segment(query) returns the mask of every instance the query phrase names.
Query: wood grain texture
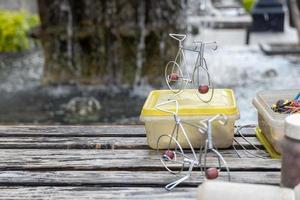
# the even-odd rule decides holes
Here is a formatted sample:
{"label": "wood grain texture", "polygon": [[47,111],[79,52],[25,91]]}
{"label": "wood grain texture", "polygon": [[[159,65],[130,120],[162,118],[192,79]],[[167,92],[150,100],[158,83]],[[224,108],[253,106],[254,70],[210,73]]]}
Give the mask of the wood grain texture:
{"label": "wood grain texture", "polygon": [[[146,137],[68,137],[37,137],[13,136],[7,137],[0,137],[0,149],[150,149],[148,146]],[[263,150],[263,147],[257,139],[256,137],[247,137],[247,140],[257,147]],[[250,144],[241,137],[237,137],[236,140],[248,149],[255,149]],[[243,149],[240,145],[236,143],[232,144],[238,149]]]}
{"label": "wood grain texture", "polygon": [[[180,178],[187,174],[183,172],[177,175],[173,175],[166,171],[154,171],[156,172],[143,171],[71,171],[31,172],[25,171],[7,171],[3,172],[0,172],[0,185],[3,186],[118,186],[127,187],[140,186],[163,187],[167,184]],[[280,181],[280,172],[231,172],[231,182],[268,184],[279,185]],[[196,187],[203,182],[203,177],[200,172],[192,172],[192,177],[178,186],[178,187],[187,186]],[[218,180],[228,181],[228,177],[226,172],[221,172]]]}
{"label": "wood grain texture", "polygon": [[[145,130],[144,126],[140,125],[126,126],[108,125],[106,126],[102,125],[96,126],[41,126],[43,125],[36,126],[31,125],[27,126],[0,126],[0,137],[7,136],[22,136],[39,137],[43,136],[52,137],[50,136],[61,137],[71,136],[78,137],[88,137],[86,136],[95,137],[145,137]],[[255,136],[254,128],[245,128],[242,133],[246,136]]]}
{"label": "wood grain texture", "polygon": [[[171,192],[165,191],[164,186],[185,173],[175,176],[167,172],[160,161],[157,152],[148,148],[144,126],[0,126],[0,199],[123,199],[170,199],[179,200],[196,198],[197,187],[203,180],[199,169],[195,168],[192,177],[187,181],[181,184]],[[280,160],[255,158],[244,150],[239,145],[234,144],[242,158],[238,158],[234,148],[220,149],[231,170],[232,182],[254,183],[274,185],[279,185],[280,179]],[[269,157],[255,136],[253,128],[243,129],[244,136],[261,150],[256,149],[250,145],[240,135],[235,138],[246,147],[251,154],[258,156]],[[215,158],[208,158],[209,167],[217,166]],[[227,180],[226,174],[222,171],[218,180]],[[173,164],[171,169],[179,169],[181,165]],[[189,150],[184,151],[191,156]]]}
{"label": "wood grain texture", "polygon": [[[15,149],[4,149],[0,151],[0,170],[6,170],[10,169],[19,170],[79,170],[146,170],[159,170],[163,168],[156,151],[152,150],[90,150],[86,149],[76,150],[60,150],[52,149],[54,150],[38,149],[23,150]],[[224,150],[223,155],[229,166],[232,170],[246,170],[250,171],[255,170],[280,170],[280,160],[252,158],[242,158],[233,157],[234,152],[229,153],[228,150]],[[208,166],[215,166],[217,160],[213,159],[208,159]],[[173,167],[180,167],[177,164]]]}
{"label": "wood grain texture", "polygon": [[195,199],[197,192],[197,188],[175,188],[172,192],[168,192],[162,187],[157,188],[153,187],[0,187],[0,199],[13,200],[22,200],[26,199],[37,200],[47,200],[51,199],[70,200],[79,200],[86,199],[90,200],[95,199],[99,200],[106,199],[120,199],[125,200],[140,199],[149,200],[147,199],[171,200],[178,200]]}
{"label": "wood grain texture", "polygon": [[41,125],[37,126],[31,125],[26,126],[0,126],[0,136],[27,136],[34,137],[39,136],[37,137],[43,136],[52,137],[50,136],[60,137],[73,136],[78,137],[82,136],[99,137],[103,136],[104,137],[121,137],[123,136],[128,137],[135,136],[135,137],[139,136],[144,137],[145,135],[145,130],[144,126],[124,126],[112,125],[104,126],[106,125],[92,126],[45,126]]}

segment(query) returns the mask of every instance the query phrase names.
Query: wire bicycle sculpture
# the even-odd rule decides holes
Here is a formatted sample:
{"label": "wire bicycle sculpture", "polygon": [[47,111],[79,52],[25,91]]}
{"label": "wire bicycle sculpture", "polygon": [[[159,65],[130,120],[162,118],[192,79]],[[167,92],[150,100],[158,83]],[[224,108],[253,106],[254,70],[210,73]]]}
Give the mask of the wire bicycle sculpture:
{"label": "wire bicycle sculpture", "polygon": [[[178,41],[178,50],[176,54],[175,59],[171,61],[169,61],[165,67],[165,77],[166,83],[169,89],[175,94],[174,97],[183,92],[187,85],[191,83],[194,88],[197,88],[199,93],[197,95],[201,101],[207,103],[211,101],[213,97],[214,93],[214,86],[213,81],[210,75],[206,61],[204,57],[204,50],[207,45],[214,45],[212,49],[215,50],[218,48],[216,42],[204,43],[205,42],[194,41],[194,44],[196,44],[195,48],[191,49],[192,48],[187,48],[183,45],[183,41],[187,38],[185,34],[178,34],[172,33],[168,35]],[[188,51],[197,53],[197,58],[194,64],[192,72],[192,77],[190,77],[186,60],[185,51]],[[202,84],[202,79],[205,79],[206,84]],[[211,93],[206,96],[206,98],[202,97],[207,93]]]}
{"label": "wire bicycle sculpture", "polygon": [[[164,186],[167,190],[171,190],[181,183],[185,181],[191,177],[194,168],[200,168],[201,175],[206,179],[213,179],[217,178],[220,171],[225,169],[227,173],[227,177],[230,182],[231,178],[230,170],[227,163],[224,158],[215,146],[213,140],[213,125],[225,126],[228,120],[226,116],[219,114],[207,118],[195,123],[186,122],[178,116],[179,104],[175,97],[182,93],[189,84],[198,89],[197,95],[200,100],[205,103],[209,103],[213,99],[214,93],[214,85],[211,77],[208,68],[204,55],[205,45],[216,45],[211,49],[216,50],[217,48],[216,42],[207,43],[201,42],[193,42],[197,45],[192,49],[184,47],[183,42],[186,38],[186,34],[176,34],[172,33],[168,35],[178,41],[178,50],[174,60],[170,61],[165,68],[165,78],[168,88],[175,94],[166,101],[156,104],[156,109],[169,114],[174,117],[174,126],[171,133],[160,135],[157,141],[157,152],[161,162],[166,169],[172,174],[179,174],[187,169],[186,175]],[[233,140],[237,145],[241,146],[247,156],[258,158],[266,158],[258,147],[251,142],[242,134],[241,129],[251,127],[251,124],[236,128],[235,136],[239,136],[248,144],[263,155],[254,154],[235,138]],[[185,128],[186,126],[190,126],[196,129],[198,134],[205,139],[197,153],[189,138],[189,135]],[[197,58],[194,64],[191,77],[188,71],[188,67],[186,61],[185,51],[197,52]],[[216,159],[217,166],[208,168],[208,160],[212,161],[212,157]],[[175,111],[162,108],[168,104],[175,104]],[[187,148],[182,148],[182,135],[187,144]],[[240,159],[241,156],[233,144],[233,148]],[[208,84],[202,84],[203,75]],[[163,148],[167,144],[167,148]]]}
{"label": "wire bicycle sculpture", "polygon": [[[228,166],[225,160],[218,150],[215,147],[213,143],[212,132],[212,123],[216,121],[221,125],[225,125],[228,119],[223,115],[217,115],[206,119],[201,121],[197,124],[188,123],[180,119],[178,115],[178,104],[177,100],[170,100],[156,105],[156,109],[171,114],[174,118],[175,124],[172,132],[170,135],[164,134],[159,137],[157,143],[157,152],[160,157],[161,162],[168,171],[173,174],[180,174],[178,173],[183,172],[186,167],[188,168],[187,174],[181,178],[165,186],[166,190],[171,190],[179,184],[191,177],[192,172],[195,167],[200,168],[201,174],[209,179],[215,179],[218,175],[223,166],[226,169],[229,182],[230,180],[230,171]],[[198,132],[205,137],[205,144],[201,146],[198,155],[194,148],[189,139],[188,134],[184,128],[183,124],[197,128]],[[188,151],[191,151],[191,155],[184,152],[188,149],[183,149],[178,140],[179,133],[183,134],[185,139],[187,142],[189,147]],[[208,157],[216,157],[218,165],[217,168],[208,168],[207,163]],[[162,108],[165,104],[170,104],[175,103],[175,111],[170,111]],[[165,143],[163,142],[168,141],[168,147],[165,149],[161,149],[161,143]],[[174,168],[174,163],[177,167]],[[178,169],[178,164],[180,166]]]}

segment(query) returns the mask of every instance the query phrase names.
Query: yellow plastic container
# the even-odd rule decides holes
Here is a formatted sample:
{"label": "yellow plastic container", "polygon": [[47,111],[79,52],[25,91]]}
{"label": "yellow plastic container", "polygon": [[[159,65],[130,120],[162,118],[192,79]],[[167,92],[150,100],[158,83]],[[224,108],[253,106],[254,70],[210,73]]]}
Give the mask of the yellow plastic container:
{"label": "yellow plastic container", "polygon": [[[197,95],[198,90],[192,89],[186,89],[185,91],[176,97],[176,99],[179,105],[178,115],[182,121],[189,123],[198,124],[202,120],[220,114],[225,115],[228,119],[226,124],[222,125],[216,121],[212,124],[212,129],[214,145],[219,148],[229,148],[232,144],[234,133],[234,127],[235,121],[239,119],[239,111],[237,107],[233,91],[229,89],[215,89],[214,97],[211,102],[205,103],[200,100]],[[143,107],[140,118],[145,124],[148,144],[151,148],[156,149],[158,138],[162,135],[171,135],[175,125],[174,118],[172,114],[158,110],[155,106],[170,99],[175,94],[168,90],[155,90],[150,93]],[[204,144],[205,138],[195,127],[185,124],[183,125],[194,148],[198,148]],[[189,148],[187,141],[181,131],[179,131],[178,140],[183,148]],[[175,104],[167,104],[161,107],[165,110],[175,111]],[[162,149],[168,147],[169,141],[166,137],[166,141],[162,142],[158,148]]]}

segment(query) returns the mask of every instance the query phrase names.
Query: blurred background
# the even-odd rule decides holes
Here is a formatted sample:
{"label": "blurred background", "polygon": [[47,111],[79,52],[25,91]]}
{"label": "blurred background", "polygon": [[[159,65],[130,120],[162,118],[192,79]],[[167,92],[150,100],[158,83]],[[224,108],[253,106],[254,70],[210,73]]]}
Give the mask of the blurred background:
{"label": "blurred background", "polygon": [[[164,82],[164,68],[168,61],[175,57],[178,44],[167,35],[171,33],[184,33],[189,36],[184,45],[192,46],[194,41],[217,42],[218,47],[217,51],[206,50],[205,55],[210,72],[217,88],[232,88],[235,92],[241,114],[240,125],[255,123],[257,115],[251,101],[259,90],[300,89],[300,47],[299,43],[300,27],[299,0],[155,0],[151,1],[141,0],[0,0],[0,124],[138,124],[140,111],[149,92],[154,89],[167,88]],[[186,53],[188,63],[193,63],[197,56],[192,53]]]}

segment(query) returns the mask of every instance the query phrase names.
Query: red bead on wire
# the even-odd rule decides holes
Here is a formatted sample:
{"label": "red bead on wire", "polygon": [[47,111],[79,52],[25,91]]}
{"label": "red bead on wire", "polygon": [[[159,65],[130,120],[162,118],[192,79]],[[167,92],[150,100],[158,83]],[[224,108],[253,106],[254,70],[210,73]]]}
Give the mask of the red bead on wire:
{"label": "red bead on wire", "polygon": [[163,159],[168,160],[172,160],[173,159],[175,155],[173,151],[169,150],[167,150],[163,153],[162,157]]}
{"label": "red bead on wire", "polygon": [[169,75],[169,79],[172,81],[178,81],[179,79],[179,77],[177,73],[172,73]]}
{"label": "red bead on wire", "polygon": [[219,173],[217,169],[218,168],[211,167],[213,168],[208,168],[205,172],[206,178],[212,180],[212,179],[216,179],[218,177]]}
{"label": "red bead on wire", "polygon": [[204,94],[206,94],[209,90],[209,89],[208,85],[200,85],[198,89],[199,93]]}

